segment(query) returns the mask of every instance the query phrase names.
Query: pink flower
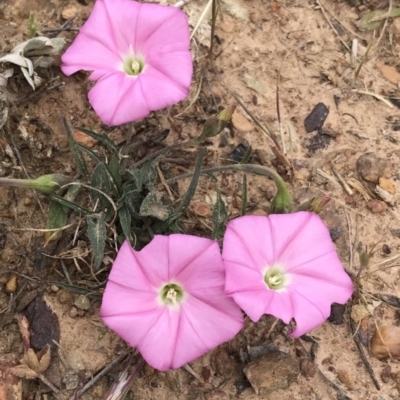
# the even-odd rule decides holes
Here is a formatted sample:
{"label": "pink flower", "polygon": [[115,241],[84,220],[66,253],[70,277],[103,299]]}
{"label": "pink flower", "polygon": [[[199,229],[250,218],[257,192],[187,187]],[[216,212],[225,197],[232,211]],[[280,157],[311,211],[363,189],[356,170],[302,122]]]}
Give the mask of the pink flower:
{"label": "pink flower", "polygon": [[263,314],[270,314],[281,319],[287,324],[294,318],[296,323],[296,328],[292,334],[293,337],[299,337],[320,325],[330,316],[330,307],[333,302],[344,304],[353,294],[353,286],[338,257],[327,228],[317,215],[307,212],[298,212],[293,214],[262,216],[246,216],[235,219],[229,223],[224,239],[222,255],[226,270],[226,291],[254,322],[258,321]]}
{"label": "pink flower", "polygon": [[113,265],[103,298],[100,314],[105,324],[133,347],[137,347],[148,364],[159,370],[175,369],[197,358],[220,344],[233,338],[243,326],[243,316],[238,306],[224,292],[225,274],[219,247],[216,241],[188,235],[174,234],[169,236],[156,235],[152,241],[140,251],[133,250],[128,241],[123,244]]}
{"label": "pink flower", "polygon": [[155,4],[139,3],[132,0],[97,0],[89,18],[80,30],[75,40],[62,57],[62,71],[68,76],[80,70],[93,71],[89,79],[97,82],[89,93],[89,101],[104,123],[111,125],[118,125],[143,118],[152,111],[158,110],[176,103],[187,97],[192,75],[192,58],[189,49],[189,31],[187,18],[183,12],[174,7],[168,7]]}

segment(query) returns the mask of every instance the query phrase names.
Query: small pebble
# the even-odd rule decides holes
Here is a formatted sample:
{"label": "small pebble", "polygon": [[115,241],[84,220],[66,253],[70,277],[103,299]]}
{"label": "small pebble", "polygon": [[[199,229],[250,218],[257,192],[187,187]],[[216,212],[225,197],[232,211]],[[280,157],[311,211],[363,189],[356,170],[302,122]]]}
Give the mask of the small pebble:
{"label": "small pebble", "polygon": [[59,287],[55,285],[51,285],[51,287],[50,287],[53,292],[57,293],[59,291]]}
{"label": "small pebble", "polygon": [[356,162],[357,172],[360,177],[366,181],[374,183],[378,183],[381,178],[390,174],[390,170],[388,162],[386,160],[379,157],[373,152],[361,155]]}
{"label": "small pebble", "polygon": [[340,382],[344,385],[350,390],[354,389],[355,387],[355,383],[353,378],[349,372],[345,370],[338,370],[337,372],[337,376]]}
{"label": "small pebble", "polygon": [[326,105],[321,102],[316,105],[309,115],[305,118],[304,123],[307,132],[309,133],[321,129],[329,113],[329,110]]}
{"label": "small pebble", "polygon": [[235,128],[240,132],[246,133],[247,132],[253,131],[254,129],[253,125],[248,121],[246,117],[245,117],[239,112],[235,111],[232,117],[232,123]]}
{"label": "small pebble", "polygon": [[313,362],[308,358],[303,358],[301,361],[300,365],[300,369],[302,376],[307,377],[305,378],[310,378],[314,377],[317,371],[315,366]]}
{"label": "small pebble", "polygon": [[6,286],[5,288],[7,293],[15,293],[15,292],[17,288],[17,276],[13,274],[6,284]]}
{"label": "small pebble", "polygon": [[344,320],[345,305],[336,303],[331,304],[331,313],[328,320],[332,323],[332,324],[337,325],[343,324]]}
{"label": "small pebble", "polygon": [[390,381],[391,377],[391,367],[390,365],[386,365],[383,369],[381,373],[381,378],[384,383],[388,383]]}
{"label": "small pebble", "polygon": [[78,315],[78,311],[76,307],[72,307],[69,312],[70,317],[72,318],[76,318]]}
{"label": "small pebble", "polygon": [[395,188],[394,184],[392,180],[381,177],[379,179],[379,186],[386,191],[391,194],[394,194],[395,192]]}
{"label": "small pebble", "polygon": [[85,311],[90,309],[90,302],[89,298],[83,295],[79,295],[76,299],[74,303],[74,306],[81,310],[83,310]]}
{"label": "small pebble", "polygon": [[370,211],[374,213],[382,213],[386,211],[387,211],[388,207],[386,203],[380,200],[374,199],[372,199],[367,202],[367,206]]}
{"label": "small pebble", "polygon": [[198,202],[200,203],[197,203],[193,204],[192,208],[194,213],[198,216],[203,217],[207,217],[211,216],[212,213],[211,208],[208,204],[202,203]]}
{"label": "small pebble", "polygon": [[62,11],[62,17],[66,20],[70,19],[72,17],[76,14],[77,10],[78,9],[74,6],[66,6]]}
{"label": "small pebble", "polygon": [[58,301],[62,304],[71,304],[74,300],[74,294],[68,290],[62,289],[58,291],[56,296]]}

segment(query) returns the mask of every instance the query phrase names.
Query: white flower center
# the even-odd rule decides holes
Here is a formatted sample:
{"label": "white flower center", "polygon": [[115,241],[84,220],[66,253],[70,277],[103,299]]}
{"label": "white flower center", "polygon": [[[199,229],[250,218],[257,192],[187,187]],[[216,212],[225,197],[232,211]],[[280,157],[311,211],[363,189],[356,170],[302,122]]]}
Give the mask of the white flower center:
{"label": "white flower center", "polygon": [[268,287],[269,289],[274,290],[281,290],[286,288],[289,282],[288,275],[280,264],[275,264],[271,267],[267,267],[264,272],[263,277],[264,275],[264,282]]}
{"label": "white flower center", "polygon": [[186,294],[182,286],[176,283],[169,283],[164,285],[158,290],[159,295],[158,297],[160,302],[164,305],[173,308],[177,308],[185,300]]}

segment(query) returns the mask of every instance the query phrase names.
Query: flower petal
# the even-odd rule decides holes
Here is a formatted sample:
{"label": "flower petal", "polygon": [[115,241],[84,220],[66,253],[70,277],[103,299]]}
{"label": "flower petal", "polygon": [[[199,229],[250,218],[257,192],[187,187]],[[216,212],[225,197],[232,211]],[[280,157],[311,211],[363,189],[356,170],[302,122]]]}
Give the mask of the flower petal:
{"label": "flower petal", "polygon": [[139,80],[140,78],[131,77],[122,72],[115,72],[102,77],[89,92],[89,100],[94,109],[104,123],[111,126],[118,125],[142,118],[149,114],[150,110],[146,103]]}
{"label": "flower petal", "polygon": [[161,306],[157,311],[134,314],[111,316],[106,318],[102,317],[107,326],[116,333],[132,347],[137,347],[140,352],[147,363],[153,367],[162,371],[170,369],[172,365],[172,361],[175,350],[177,335],[177,330],[179,325],[180,313],[168,309]]}
{"label": "flower petal", "polygon": [[179,281],[187,283],[188,270],[192,271],[194,267],[202,269],[208,267],[208,263],[212,264],[212,268],[216,270],[223,281],[223,271],[222,260],[218,244],[216,241],[209,239],[190,235],[180,234],[176,234],[168,236],[169,248],[169,279],[174,279],[179,278]]}
{"label": "flower petal", "polygon": [[[152,111],[159,110],[175,104],[188,96],[191,77],[191,72],[187,73],[188,66],[183,63],[181,67],[173,67],[183,74],[181,77],[177,77],[175,73],[170,72],[165,74],[150,65],[146,65],[144,71],[140,74],[139,78],[142,92],[148,108]],[[174,55],[170,55],[166,58],[172,59]],[[165,70],[172,67],[171,66],[166,66]],[[182,55],[182,59],[184,59],[185,55]],[[177,61],[180,59],[177,56]]]}
{"label": "flower petal", "polygon": [[89,17],[72,44],[62,56],[62,70],[64,74],[71,75],[79,70],[98,71],[97,79],[108,71],[115,71],[122,62],[121,57],[115,43],[114,33],[110,26],[104,1],[97,0]]}
{"label": "flower petal", "polygon": [[148,3],[141,6],[140,15],[138,15],[135,33],[136,33],[134,46],[135,50],[146,56],[157,49],[168,52],[184,50],[187,51],[190,45],[190,38],[188,22],[186,15],[180,10],[174,7],[167,7]]}
{"label": "flower petal", "polygon": [[201,356],[215,347],[233,338],[240,330],[243,326],[243,317],[239,309],[232,300],[231,306],[222,307],[218,309],[190,295],[188,300],[182,305],[181,312],[181,317],[177,339],[177,343],[172,364],[172,368],[178,368],[187,363]]}
{"label": "flower petal", "polygon": [[268,217],[258,216],[244,216],[230,221],[227,227],[223,242],[223,249],[222,256],[224,260],[231,261],[256,270],[261,271],[267,266],[274,262],[273,239]]}
{"label": "flower petal", "polygon": [[[135,252],[127,239],[122,245],[114,262],[108,278],[109,281],[136,291],[149,291],[153,293],[154,289],[149,281],[147,275],[145,275],[136,257],[138,252]],[[105,292],[107,294],[107,287]]]}
{"label": "flower petal", "polygon": [[269,216],[269,220],[274,240],[275,261],[281,264],[289,271],[296,266],[305,263],[328,253],[336,251],[331,239],[328,229],[319,216],[310,212],[297,212],[297,213],[281,215],[273,215]]}

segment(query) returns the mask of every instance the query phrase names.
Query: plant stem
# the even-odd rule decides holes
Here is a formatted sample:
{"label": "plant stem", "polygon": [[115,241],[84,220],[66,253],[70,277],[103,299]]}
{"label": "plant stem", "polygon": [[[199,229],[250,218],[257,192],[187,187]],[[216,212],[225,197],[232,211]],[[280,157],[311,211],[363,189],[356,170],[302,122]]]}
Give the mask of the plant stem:
{"label": "plant stem", "polygon": [[[288,191],[286,184],[278,173],[272,169],[263,166],[250,164],[231,164],[233,165],[228,165],[204,169],[199,172],[203,175],[231,170],[245,172],[268,177],[273,180],[277,187],[277,193],[273,200],[271,207],[274,213],[284,213],[292,211],[292,202],[290,194]],[[192,177],[194,173],[188,173],[167,180],[166,182],[170,184],[182,179],[186,179]]]}

